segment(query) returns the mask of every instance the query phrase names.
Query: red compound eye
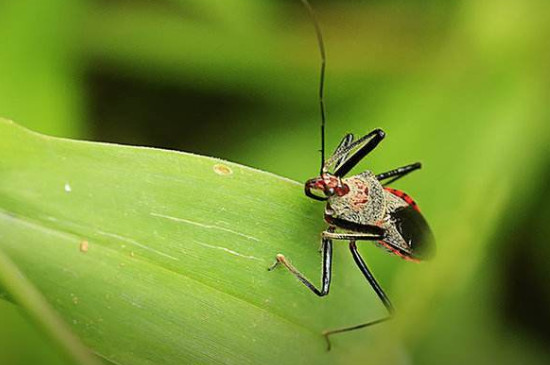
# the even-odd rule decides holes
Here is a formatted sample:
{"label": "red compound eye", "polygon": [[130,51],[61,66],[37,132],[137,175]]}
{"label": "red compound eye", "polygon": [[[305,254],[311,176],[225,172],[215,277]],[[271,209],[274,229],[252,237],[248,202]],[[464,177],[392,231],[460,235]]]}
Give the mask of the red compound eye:
{"label": "red compound eye", "polygon": [[349,193],[350,190],[348,185],[344,184],[342,186],[338,187],[335,188],[335,191],[336,195],[340,196],[340,197],[345,195]]}

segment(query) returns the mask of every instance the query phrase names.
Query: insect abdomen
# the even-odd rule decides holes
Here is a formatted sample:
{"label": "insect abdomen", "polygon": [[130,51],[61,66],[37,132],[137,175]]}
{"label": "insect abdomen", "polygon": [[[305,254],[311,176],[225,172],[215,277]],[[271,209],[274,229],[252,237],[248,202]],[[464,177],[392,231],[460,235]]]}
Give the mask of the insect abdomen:
{"label": "insect abdomen", "polygon": [[417,204],[416,203],[409,195],[402,191],[395,189],[387,187],[384,187],[385,190],[398,197],[405,201],[405,202],[411,206],[416,210],[420,212],[420,209],[419,209]]}

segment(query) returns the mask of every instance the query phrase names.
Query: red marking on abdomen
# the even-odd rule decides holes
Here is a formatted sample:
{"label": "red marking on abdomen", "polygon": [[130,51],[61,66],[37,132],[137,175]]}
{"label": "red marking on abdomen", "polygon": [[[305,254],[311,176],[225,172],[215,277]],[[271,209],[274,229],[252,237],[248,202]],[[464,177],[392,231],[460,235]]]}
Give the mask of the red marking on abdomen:
{"label": "red marking on abdomen", "polygon": [[398,197],[405,201],[405,202],[413,207],[416,211],[420,212],[420,210],[418,206],[414,200],[408,195],[402,191],[395,189],[387,187],[384,187],[385,190]]}
{"label": "red marking on abdomen", "polygon": [[397,249],[384,241],[377,241],[378,243],[379,244],[388,250],[392,253],[400,257],[405,260],[413,262],[419,262],[421,261],[417,259],[410,256],[409,255],[402,252]]}

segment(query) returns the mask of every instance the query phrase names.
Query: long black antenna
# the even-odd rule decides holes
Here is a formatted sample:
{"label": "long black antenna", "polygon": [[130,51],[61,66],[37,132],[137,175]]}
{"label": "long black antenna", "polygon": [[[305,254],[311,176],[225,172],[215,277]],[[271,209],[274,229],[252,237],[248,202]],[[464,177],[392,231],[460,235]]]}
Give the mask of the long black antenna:
{"label": "long black antenna", "polygon": [[314,25],[319,47],[321,59],[320,79],[319,90],[319,100],[321,116],[321,161],[320,174],[324,173],[323,172],[323,167],[325,159],[325,125],[326,119],[325,114],[324,91],[325,68],[326,66],[326,57],[325,48],[321,31],[320,26],[318,22],[312,7],[307,0],[300,0],[306,8],[312,20]]}

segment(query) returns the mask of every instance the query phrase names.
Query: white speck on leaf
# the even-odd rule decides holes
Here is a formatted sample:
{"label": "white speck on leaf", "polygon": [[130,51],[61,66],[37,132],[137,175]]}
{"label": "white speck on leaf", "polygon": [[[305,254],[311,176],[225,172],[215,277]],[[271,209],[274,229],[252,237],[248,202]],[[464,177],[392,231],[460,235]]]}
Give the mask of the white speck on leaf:
{"label": "white speck on leaf", "polygon": [[69,183],[65,183],[64,188],[65,192],[70,193],[72,190],[71,185],[70,187]]}

